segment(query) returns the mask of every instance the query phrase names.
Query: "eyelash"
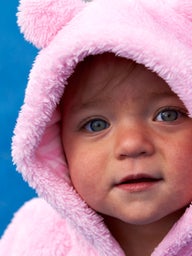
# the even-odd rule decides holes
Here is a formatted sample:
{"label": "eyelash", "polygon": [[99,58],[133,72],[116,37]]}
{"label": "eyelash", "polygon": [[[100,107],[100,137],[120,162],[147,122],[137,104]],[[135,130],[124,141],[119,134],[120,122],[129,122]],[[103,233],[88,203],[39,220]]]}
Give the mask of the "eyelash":
{"label": "eyelash", "polygon": [[[100,132],[108,128],[110,125],[105,119],[101,118],[92,118],[92,119],[85,121],[84,121],[83,125],[79,126],[81,127],[81,130],[83,130],[94,133],[94,132],[97,133],[95,132]],[[101,129],[97,130],[93,131],[95,130],[92,130],[91,129],[91,125],[95,125],[93,123],[95,122],[103,122],[104,126],[103,129],[101,126]],[[100,126],[96,127],[94,128],[100,128],[98,127]],[[93,126],[92,128],[93,129]]]}
{"label": "eyelash", "polygon": [[[166,122],[168,123],[177,121],[178,118],[184,117],[188,117],[188,114],[186,110],[182,108],[176,107],[162,107],[156,112],[154,116],[153,121],[160,122]],[[92,133],[97,133],[102,131],[108,128],[109,128],[110,125],[108,121],[107,122],[104,118],[96,117],[95,118],[87,119],[83,121],[80,125],[80,130],[83,130]],[[162,114],[167,112],[171,112],[171,111],[176,113],[175,119],[173,120],[163,120],[163,116],[161,116],[162,120],[157,120],[157,117]],[[104,125],[100,130],[99,126],[94,127],[99,129],[94,131],[93,128],[94,122],[103,122]],[[92,129],[91,127],[92,125]]]}
{"label": "eyelash", "polygon": [[[155,118],[154,116],[153,121],[164,122],[173,122],[177,120],[178,118],[183,117],[188,117],[188,114],[186,110],[182,108],[176,107],[164,107],[160,109],[159,109],[155,115]],[[172,112],[171,111],[176,113],[176,118],[173,120],[157,120],[158,115],[168,112]]]}

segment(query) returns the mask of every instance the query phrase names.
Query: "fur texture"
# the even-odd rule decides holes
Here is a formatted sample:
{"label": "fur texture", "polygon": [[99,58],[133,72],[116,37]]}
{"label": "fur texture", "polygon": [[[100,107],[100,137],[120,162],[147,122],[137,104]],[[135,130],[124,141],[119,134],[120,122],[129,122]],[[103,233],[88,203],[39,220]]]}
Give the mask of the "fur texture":
{"label": "fur texture", "polygon": [[49,0],[39,1],[29,0],[22,1],[19,7],[18,24],[21,28],[21,32],[25,33],[25,38],[34,44],[38,48],[43,48],[47,46],[49,42],[53,39],[59,30],[64,26],[83,8],[85,4],[80,0],[74,0],[70,1],[64,0],[59,0],[55,1]]}
{"label": "fur texture", "polygon": [[[80,0],[21,0],[18,15],[18,23],[26,39],[42,49],[37,56],[29,77],[24,104],[21,110],[14,133],[12,148],[13,158],[18,170],[24,178],[37,192],[39,196],[44,198],[56,211],[57,218],[62,218],[66,220],[59,220],[64,224],[56,226],[58,233],[66,222],[76,229],[77,234],[87,241],[87,247],[92,246],[97,255],[123,255],[122,251],[103,223],[101,217],[88,207],[81,199],[72,187],[60,140],[60,114],[58,106],[69,77],[73,72],[78,62],[83,60],[87,55],[108,52],[113,52],[117,55],[135,60],[136,62],[141,63],[161,76],[179,96],[186,106],[192,117],[192,39],[191,35],[192,27],[192,5],[190,0],[96,0],[86,3]],[[192,253],[184,254],[182,250],[187,250],[185,245],[191,244],[191,231],[189,227],[188,233],[182,232],[177,242],[171,238],[175,236],[175,230],[168,236],[168,240],[157,248],[153,255],[192,255]],[[10,226],[7,236],[7,247],[12,238],[11,234],[18,228],[20,221],[28,216],[30,212],[27,205],[16,217],[16,227]],[[43,208],[46,204],[41,201],[42,207],[38,206],[40,216],[39,223],[47,215]],[[32,255],[78,255],[76,254],[40,254]],[[176,228],[185,230],[185,224],[179,224]],[[4,255],[30,255],[26,253],[11,254],[7,253]],[[191,210],[188,210],[187,216],[191,216]],[[35,235],[35,230],[30,230],[31,234]],[[43,229],[43,224],[38,224]],[[46,233],[51,234],[50,229]],[[34,222],[38,220],[33,217]]]}

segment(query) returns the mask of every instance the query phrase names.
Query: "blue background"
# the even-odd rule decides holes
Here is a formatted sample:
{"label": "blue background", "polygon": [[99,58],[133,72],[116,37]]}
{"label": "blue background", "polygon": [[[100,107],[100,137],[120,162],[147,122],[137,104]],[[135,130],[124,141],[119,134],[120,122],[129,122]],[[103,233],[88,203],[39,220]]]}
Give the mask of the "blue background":
{"label": "blue background", "polygon": [[21,35],[16,23],[16,15],[18,3],[18,0],[13,0],[9,1],[5,0],[0,0],[0,7],[1,10],[0,21],[1,36],[0,41],[0,236],[2,235],[3,231],[11,220],[15,211],[26,201],[35,195],[34,191],[28,187],[28,186],[23,180],[21,176],[16,171],[12,163],[10,150],[11,146],[11,139],[19,109],[23,101],[25,87],[26,87],[29,71],[36,55],[37,51],[33,46],[24,40],[23,35]]}

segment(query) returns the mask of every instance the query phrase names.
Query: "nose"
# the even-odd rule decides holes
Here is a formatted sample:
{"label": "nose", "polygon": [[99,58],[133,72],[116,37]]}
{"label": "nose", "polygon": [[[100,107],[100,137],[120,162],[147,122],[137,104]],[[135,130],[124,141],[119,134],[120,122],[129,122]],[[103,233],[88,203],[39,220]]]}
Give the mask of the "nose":
{"label": "nose", "polygon": [[138,125],[133,124],[135,125],[123,125],[116,130],[115,139],[115,154],[116,158],[121,159],[128,158],[126,157],[133,158],[151,156],[155,151],[154,142],[152,133],[150,133],[150,129],[147,128],[141,124],[136,124]]}

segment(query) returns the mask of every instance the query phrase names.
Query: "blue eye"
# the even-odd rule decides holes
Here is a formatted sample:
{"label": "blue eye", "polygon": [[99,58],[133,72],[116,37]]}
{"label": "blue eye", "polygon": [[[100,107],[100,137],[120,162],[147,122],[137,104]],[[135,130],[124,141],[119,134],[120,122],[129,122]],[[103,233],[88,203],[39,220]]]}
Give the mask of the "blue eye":
{"label": "blue eye", "polygon": [[95,119],[93,120],[92,120],[85,124],[84,129],[85,129],[90,132],[99,132],[103,130],[108,128],[109,126],[109,125],[105,120],[99,119]]}
{"label": "blue eye", "polygon": [[156,116],[155,119],[156,121],[165,122],[172,122],[177,120],[177,119],[183,115],[185,114],[183,113],[179,110],[173,109],[163,109],[165,110],[161,110]]}

